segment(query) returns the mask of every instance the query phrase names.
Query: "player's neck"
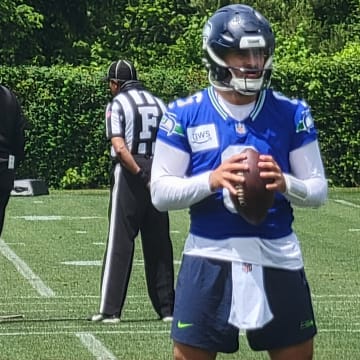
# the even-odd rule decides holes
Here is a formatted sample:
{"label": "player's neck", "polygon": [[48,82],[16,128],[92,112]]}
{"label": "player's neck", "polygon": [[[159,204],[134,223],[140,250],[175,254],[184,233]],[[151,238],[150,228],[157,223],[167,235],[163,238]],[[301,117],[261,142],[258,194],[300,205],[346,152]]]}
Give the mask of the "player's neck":
{"label": "player's neck", "polygon": [[234,119],[239,120],[237,121],[242,121],[248,117],[253,109],[255,105],[255,101],[254,99],[251,103],[245,104],[234,104],[229,102],[222,97],[218,95],[218,101],[221,106],[226,113]]}

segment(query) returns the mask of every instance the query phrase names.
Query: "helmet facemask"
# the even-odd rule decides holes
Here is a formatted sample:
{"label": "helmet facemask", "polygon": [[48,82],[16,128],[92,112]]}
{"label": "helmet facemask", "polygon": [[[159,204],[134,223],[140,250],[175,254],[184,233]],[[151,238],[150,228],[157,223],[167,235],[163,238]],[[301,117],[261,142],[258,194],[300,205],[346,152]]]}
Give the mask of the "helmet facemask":
{"label": "helmet facemask", "polygon": [[[215,66],[209,66],[209,80],[212,85],[219,90],[224,91],[236,91],[243,95],[253,95],[270,85],[270,81],[272,68],[272,56],[267,58],[263,48],[253,48],[234,52],[230,51],[222,58],[216,55],[211,48],[208,48],[208,53],[212,60]],[[243,61],[243,66],[232,66],[228,63],[227,58],[231,53]]]}

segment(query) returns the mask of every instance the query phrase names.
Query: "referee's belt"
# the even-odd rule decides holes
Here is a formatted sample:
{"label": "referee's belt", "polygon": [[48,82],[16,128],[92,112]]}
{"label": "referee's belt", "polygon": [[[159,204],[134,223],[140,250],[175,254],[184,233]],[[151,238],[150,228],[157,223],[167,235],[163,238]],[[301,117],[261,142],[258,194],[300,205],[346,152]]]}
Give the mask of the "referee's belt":
{"label": "referee's belt", "polygon": [[[145,154],[136,155],[132,154],[133,158],[134,156],[135,161],[147,160],[151,160],[153,159],[153,155],[149,155]],[[115,165],[121,163],[120,159],[116,158],[112,158],[112,164]]]}
{"label": "referee's belt", "polygon": [[[136,159],[139,159],[151,160],[153,159],[153,155],[143,154],[132,154],[132,155],[136,161]],[[112,158],[112,162],[115,163],[120,163],[121,161],[117,158]]]}
{"label": "referee's belt", "polygon": [[153,157],[153,155],[145,154],[132,154],[135,159],[138,158],[140,159],[145,158],[143,159],[151,160]]}

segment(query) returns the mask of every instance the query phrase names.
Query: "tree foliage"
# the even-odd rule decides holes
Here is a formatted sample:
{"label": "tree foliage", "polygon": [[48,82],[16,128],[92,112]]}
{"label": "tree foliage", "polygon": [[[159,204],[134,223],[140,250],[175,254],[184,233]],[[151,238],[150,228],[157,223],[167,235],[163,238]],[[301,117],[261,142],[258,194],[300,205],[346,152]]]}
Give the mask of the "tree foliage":
{"label": "tree foliage", "polygon": [[[79,0],[3,0],[0,4],[0,33],[3,45],[0,50],[0,60],[2,64],[11,65],[29,64],[46,65],[65,63],[76,65],[102,64],[121,56],[130,57],[137,63],[147,66],[155,65],[160,63],[171,66],[180,62],[183,66],[201,65],[201,30],[206,18],[219,7],[238,2],[225,0]],[[360,35],[360,2],[356,0],[343,0],[340,5],[336,0],[299,0],[295,2],[288,0],[249,0],[245,2],[262,12],[272,23],[276,35],[277,45],[277,56],[298,59],[321,53],[327,56],[343,49],[348,42],[359,41]]]}
{"label": "tree foliage", "polygon": [[156,64],[162,58],[167,56],[168,50],[177,40],[179,36],[183,33],[194,13],[193,9],[187,5],[185,1],[171,0],[144,0],[140,1],[130,1],[122,8],[123,12],[116,12],[113,17],[113,21],[104,26],[102,33],[98,35],[96,40],[102,51],[101,58],[116,58],[120,55],[126,57],[134,58],[140,63],[144,65]]}
{"label": "tree foliage", "polygon": [[[53,187],[96,186],[107,182],[108,147],[104,141],[103,106],[106,101],[100,78],[110,62],[121,57],[127,57],[134,61],[141,77],[159,96],[168,101],[180,96],[184,96],[208,84],[205,70],[202,64],[201,33],[206,19],[219,7],[238,2],[229,0],[100,0],[1,0],[0,5],[0,36],[2,43],[0,50],[0,80],[19,94],[32,126],[30,130],[30,157],[20,170],[24,175],[44,177]],[[257,9],[269,19],[276,36],[275,65],[273,76],[274,87],[290,96],[305,97],[311,106],[319,127],[325,163],[329,177],[335,185],[358,186],[360,182],[358,153],[360,142],[358,115],[360,93],[358,64],[360,57],[360,0],[343,0],[340,7],[336,0],[247,0],[247,4]]]}
{"label": "tree foliage", "polygon": [[32,60],[36,58],[38,50],[40,50],[39,45],[34,37],[34,33],[43,27],[44,16],[35,10],[31,5],[25,4],[20,0],[2,0],[0,3],[0,37],[1,41],[0,54],[0,63],[11,65],[25,62],[29,59]]}

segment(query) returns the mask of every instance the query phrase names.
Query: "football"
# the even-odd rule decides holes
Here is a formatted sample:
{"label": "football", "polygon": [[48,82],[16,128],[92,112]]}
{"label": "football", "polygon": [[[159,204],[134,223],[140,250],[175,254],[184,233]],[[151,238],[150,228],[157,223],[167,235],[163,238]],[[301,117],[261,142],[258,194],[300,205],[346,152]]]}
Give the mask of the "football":
{"label": "football", "polygon": [[261,178],[259,174],[259,169],[257,165],[260,154],[255,150],[251,148],[247,148],[242,152],[246,152],[247,158],[245,161],[248,163],[249,167],[248,171],[241,172],[241,174],[245,179],[245,184],[236,184],[237,196],[231,195],[231,198],[237,212],[249,223],[253,225],[259,225],[265,220],[268,210],[273,204],[275,193],[266,189],[266,185],[269,181]]}

